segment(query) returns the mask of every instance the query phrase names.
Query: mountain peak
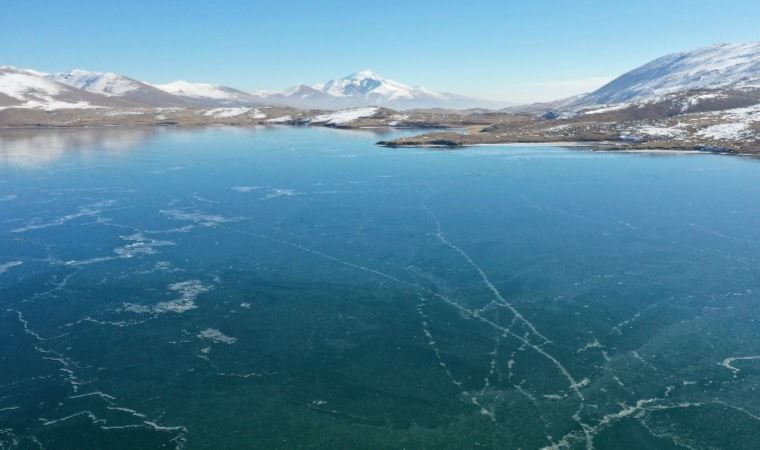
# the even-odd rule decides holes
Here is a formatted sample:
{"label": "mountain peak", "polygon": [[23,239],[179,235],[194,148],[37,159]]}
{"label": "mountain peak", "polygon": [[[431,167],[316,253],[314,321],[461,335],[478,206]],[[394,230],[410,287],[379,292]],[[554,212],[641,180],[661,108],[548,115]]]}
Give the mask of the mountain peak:
{"label": "mountain peak", "polygon": [[365,69],[346,77],[329,81],[319,88],[322,92],[336,97],[360,97],[365,99],[369,96],[377,97],[377,100],[397,98],[409,98],[413,97],[413,88],[389,79],[385,79],[381,77],[371,69]]}
{"label": "mountain peak", "polygon": [[363,80],[365,79],[380,80],[384,79],[371,69],[368,68],[350,75],[344,78],[344,79],[348,80],[352,79],[353,80]]}
{"label": "mountain peak", "polygon": [[79,75],[95,76],[110,75],[117,75],[112,72],[101,72],[93,71],[77,68],[76,68],[67,72],[63,72],[60,74]]}

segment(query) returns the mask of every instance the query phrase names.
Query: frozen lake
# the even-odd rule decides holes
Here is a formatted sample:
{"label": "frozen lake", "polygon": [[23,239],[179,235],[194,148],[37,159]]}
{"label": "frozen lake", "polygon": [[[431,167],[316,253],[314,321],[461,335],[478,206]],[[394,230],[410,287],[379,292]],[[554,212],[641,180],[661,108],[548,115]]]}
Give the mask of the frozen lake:
{"label": "frozen lake", "polygon": [[183,130],[182,129],[2,130],[0,143],[0,448],[431,448],[753,448],[760,439],[760,160],[712,155],[626,154],[540,146],[481,147],[450,151],[380,148],[374,142],[404,135],[300,128]]}

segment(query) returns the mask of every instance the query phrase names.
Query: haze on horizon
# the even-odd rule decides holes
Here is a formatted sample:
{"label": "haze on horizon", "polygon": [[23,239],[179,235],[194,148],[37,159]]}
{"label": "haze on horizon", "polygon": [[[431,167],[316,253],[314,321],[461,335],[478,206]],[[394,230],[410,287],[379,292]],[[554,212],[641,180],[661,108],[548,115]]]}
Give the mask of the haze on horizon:
{"label": "haze on horizon", "polygon": [[0,64],[56,72],[77,68],[115,72],[158,84],[180,79],[226,85],[246,90],[280,90],[300,83],[313,84],[344,76],[368,67],[387,78],[440,91],[518,103],[550,100],[592,91],[618,75],[661,55],[722,42],[759,40],[754,19],[760,11],[760,3],[749,1],[705,1],[696,9],[686,0],[663,3],[650,0],[624,5],[594,0],[558,4],[547,0],[528,2],[479,1],[462,6],[422,0],[413,4],[392,1],[380,6],[334,0],[315,3],[298,0],[280,4],[234,0],[211,3],[196,1],[164,1],[158,5],[134,4],[127,8],[119,5],[83,0],[74,8],[62,2],[14,2],[5,6],[0,23]]}

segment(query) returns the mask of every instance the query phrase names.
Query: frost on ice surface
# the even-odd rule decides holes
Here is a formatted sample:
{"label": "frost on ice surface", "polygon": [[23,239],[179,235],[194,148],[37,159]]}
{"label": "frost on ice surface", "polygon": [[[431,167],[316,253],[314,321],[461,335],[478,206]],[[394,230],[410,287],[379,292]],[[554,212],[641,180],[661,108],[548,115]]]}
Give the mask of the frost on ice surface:
{"label": "frost on ice surface", "polygon": [[204,285],[198,280],[189,280],[182,282],[174,283],[168,286],[169,291],[180,293],[180,297],[176,299],[168,301],[163,301],[153,306],[131,303],[124,303],[124,311],[142,314],[155,313],[157,314],[170,312],[175,313],[182,313],[197,308],[195,301],[199,295],[210,291],[212,287]]}
{"label": "frost on ice surface", "polygon": [[260,189],[264,189],[264,187],[262,186],[237,186],[230,188],[238,192],[250,192],[255,191]]}
{"label": "frost on ice surface", "polygon": [[153,255],[158,253],[157,247],[173,246],[175,243],[170,241],[147,238],[140,233],[136,233],[128,236],[120,236],[121,239],[130,243],[120,247],[115,248],[113,252],[116,256],[107,256],[95,257],[83,260],[77,260],[67,261],[66,264],[72,266],[83,266],[121,259],[128,259],[143,255]]}
{"label": "frost on ice surface", "polygon": [[197,336],[198,338],[203,339],[210,340],[217,343],[234,344],[237,340],[237,338],[231,337],[224,334],[219,330],[210,328],[208,328],[199,332]]}
{"label": "frost on ice surface", "polygon": [[297,195],[296,191],[292,189],[271,188],[269,191],[262,199],[266,200],[267,199],[271,199],[284,196],[292,196]]}
{"label": "frost on ice surface", "polygon": [[319,124],[341,124],[346,123],[363,118],[374,116],[377,112],[379,108],[375,107],[362,107],[364,108],[359,108],[337,111],[333,113],[326,114],[315,116],[311,121],[312,123]]}
{"label": "frost on ice surface", "polygon": [[201,226],[212,227],[221,223],[234,222],[238,220],[237,218],[229,218],[218,215],[204,213],[197,211],[191,211],[173,208],[171,209],[163,209],[159,212],[173,220],[182,221],[189,221]]}
{"label": "frost on ice surface", "polygon": [[205,111],[203,115],[207,117],[220,118],[228,118],[240,116],[248,113],[253,119],[261,119],[267,117],[256,108],[240,107],[232,107],[230,108],[216,108]]}
{"label": "frost on ice surface", "polygon": [[10,261],[10,262],[2,264],[0,264],[0,274],[4,273],[10,269],[16,266],[23,264],[23,262],[21,261]]}
{"label": "frost on ice surface", "polygon": [[120,236],[121,239],[132,243],[118,248],[114,249],[114,253],[123,258],[131,258],[138,255],[152,255],[158,253],[155,249],[157,247],[176,245],[171,241],[147,238],[141,233],[136,233],[128,236]]}
{"label": "frost on ice surface", "polygon": [[232,187],[232,190],[234,190],[238,192],[251,192],[257,190],[265,188],[261,186],[235,186],[237,187]]}

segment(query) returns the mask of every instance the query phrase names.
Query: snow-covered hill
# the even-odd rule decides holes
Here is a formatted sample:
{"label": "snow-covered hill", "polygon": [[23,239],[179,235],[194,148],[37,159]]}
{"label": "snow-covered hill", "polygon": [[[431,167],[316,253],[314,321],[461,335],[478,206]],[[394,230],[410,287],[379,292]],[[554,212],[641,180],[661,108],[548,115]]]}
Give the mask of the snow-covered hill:
{"label": "snow-covered hill", "polygon": [[71,71],[47,75],[48,79],[85,91],[119,100],[121,104],[128,104],[134,106],[161,107],[172,107],[195,106],[195,102],[168,93],[149,84],[128,77],[124,75],[109,72],[105,73],[76,69]]}
{"label": "snow-covered hill", "polygon": [[68,72],[57,73],[48,75],[47,78],[82,90],[107,96],[122,96],[128,93],[139,89],[142,84],[125,76],[114,73],[103,73],[87,71],[79,69],[75,69]]}
{"label": "snow-covered hill", "polygon": [[5,66],[0,68],[0,110],[10,107],[45,110],[94,108],[100,106],[100,96],[77,89],[47,78],[47,74],[40,72]]}
{"label": "snow-covered hill", "polygon": [[620,120],[664,117],[693,112],[720,111],[751,106],[760,102],[760,42],[719,44],[690,51],[670,54],[654,60],[622,75],[593,92],[550,102],[506,108],[503,112],[536,114],[551,117],[567,118],[582,115],[607,115],[610,120]]}
{"label": "snow-covered hill", "polygon": [[740,88],[760,88],[760,41],[744,43],[719,44],[691,51],[671,54],[652,61],[617,78],[584,98],[583,103],[604,104],[647,100],[678,92],[697,89]]}
{"label": "snow-covered hill", "polygon": [[154,87],[170,94],[181,97],[219,105],[252,105],[261,104],[262,98],[260,95],[253,94],[240,90],[225,86],[203,83],[197,83],[181,80],[177,80],[169,83],[152,85]]}

